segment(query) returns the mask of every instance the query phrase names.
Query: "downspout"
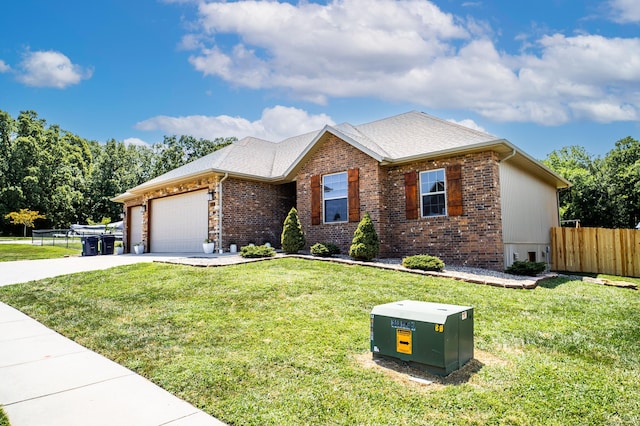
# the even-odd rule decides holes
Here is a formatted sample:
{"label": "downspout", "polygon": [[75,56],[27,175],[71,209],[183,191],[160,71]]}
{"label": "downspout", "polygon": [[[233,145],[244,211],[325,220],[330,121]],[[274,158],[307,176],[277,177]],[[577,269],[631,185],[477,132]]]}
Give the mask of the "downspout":
{"label": "downspout", "polygon": [[[502,234],[503,256],[505,263],[505,267],[512,264],[513,260],[507,258],[506,251],[507,247],[504,241],[504,212],[502,212],[501,220]],[[497,163],[502,163],[506,161],[515,156],[517,152],[516,148],[513,148],[511,153]],[[501,206],[501,212],[502,210],[502,199],[500,200]],[[500,170],[499,173],[500,175]]]}
{"label": "downspout", "polygon": [[219,187],[218,192],[218,229],[219,227],[218,243],[219,253],[225,253],[222,245],[223,225],[223,187],[222,183],[229,177],[228,171],[224,176],[218,183]]}
{"label": "downspout", "polygon": [[518,151],[514,148],[511,154],[510,154],[506,157],[499,161],[502,162],[506,161],[508,160],[514,156],[515,156],[517,152]]}

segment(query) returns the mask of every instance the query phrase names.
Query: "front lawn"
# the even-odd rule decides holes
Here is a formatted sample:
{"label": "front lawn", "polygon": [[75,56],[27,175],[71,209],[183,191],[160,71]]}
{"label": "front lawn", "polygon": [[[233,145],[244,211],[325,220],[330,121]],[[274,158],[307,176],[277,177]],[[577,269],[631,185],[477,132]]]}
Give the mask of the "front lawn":
{"label": "front lawn", "polygon": [[[281,425],[323,424],[404,425],[540,424],[563,425],[639,424],[640,416],[640,292],[556,278],[533,291],[505,289],[356,266],[287,258],[220,268],[197,268],[157,264],[139,264],[0,288],[0,298],[74,340],[138,372],[178,396],[230,424]],[[374,305],[405,299],[411,299],[474,306],[476,360],[464,375],[427,385],[417,384],[372,365],[369,352],[369,314]]]}
{"label": "front lawn", "polygon": [[25,244],[0,244],[0,262],[7,261],[45,259],[79,255],[81,254],[81,247],[79,247],[79,243],[72,243],[69,248],[61,246],[45,246]]}

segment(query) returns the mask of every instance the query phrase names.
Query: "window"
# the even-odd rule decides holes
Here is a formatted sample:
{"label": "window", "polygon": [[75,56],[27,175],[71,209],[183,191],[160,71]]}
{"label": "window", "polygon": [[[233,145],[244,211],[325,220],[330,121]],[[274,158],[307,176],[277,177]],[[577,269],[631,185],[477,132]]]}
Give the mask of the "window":
{"label": "window", "polygon": [[322,180],[324,215],[324,223],[341,222],[348,222],[348,193],[347,172],[333,174],[323,176]]}
{"label": "window", "polygon": [[420,185],[421,207],[422,215],[423,217],[434,216],[442,216],[447,214],[446,205],[445,171],[444,169],[437,169],[439,170],[426,171],[420,173]]}

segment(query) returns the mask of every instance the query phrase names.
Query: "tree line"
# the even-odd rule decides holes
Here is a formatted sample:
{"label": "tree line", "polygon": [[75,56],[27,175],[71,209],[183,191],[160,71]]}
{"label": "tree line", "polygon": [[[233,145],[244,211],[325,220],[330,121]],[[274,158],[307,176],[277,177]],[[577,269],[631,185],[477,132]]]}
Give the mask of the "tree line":
{"label": "tree line", "polygon": [[[197,139],[191,136],[164,136],[163,141],[150,146],[130,145],[112,139],[104,143],[85,139],[54,124],[50,125],[33,111],[23,111],[15,119],[0,109],[0,234],[22,234],[22,228],[11,224],[7,214],[25,209],[39,212],[46,219],[39,219],[35,225],[39,228],[66,228],[75,223],[99,222],[104,218],[115,222],[120,219],[121,205],[111,202],[111,198],[144,182],[234,142],[236,138]],[[574,186],[560,192],[560,212],[562,220],[580,220],[581,226],[616,228],[634,228],[640,221],[640,143],[630,136],[616,142],[615,147],[602,158],[591,156],[582,146],[569,146],[551,152],[542,163],[571,182]]]}
{"label": "tree line", "polygon": [[11,224],[7,215],[25,208],[39,213],[46,218],[36,221],[36,228],[56,228],[65,229],[76,223],[100,222],[104,217],[113,221],[119,221],[123,206],[109,201],[112,197],[153,178],[232,143],[236,138],[197,139],[191,136],[164,136],[163,141],[149,146],[127,144],[112,139],[104,143],[85,139],[54,124],[50,125],[33,111],[23,111],[15,118],[0,109],[0,234],[22,234],[20,227]]}
{"label": "tree line", "polygon": [[616,142],[614,147],[603,157],[594,157],[581,146],[570,146],[551,152],[543,162],[550,168],[570,181],[574,186],[560,192],[560,211],[562,220],[580,220],[580,226],[612,228],[634,228],[640,223],[640,142],[630,137],[626,137]]}

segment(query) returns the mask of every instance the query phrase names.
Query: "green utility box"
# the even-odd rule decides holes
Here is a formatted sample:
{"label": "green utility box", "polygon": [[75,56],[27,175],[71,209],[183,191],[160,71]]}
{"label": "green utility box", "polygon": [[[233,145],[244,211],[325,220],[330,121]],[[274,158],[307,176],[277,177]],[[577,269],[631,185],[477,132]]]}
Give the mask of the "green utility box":
{"label": "green utility box", "polygon": [[371,312],[371,332],[370,336],[371,350],[374,357],[390,358],[403,361],[417,368],[441,375],[447,375],[465,365],[474,355],[473,335],[474,331],[473,307],[406,300],[375,306]]}

